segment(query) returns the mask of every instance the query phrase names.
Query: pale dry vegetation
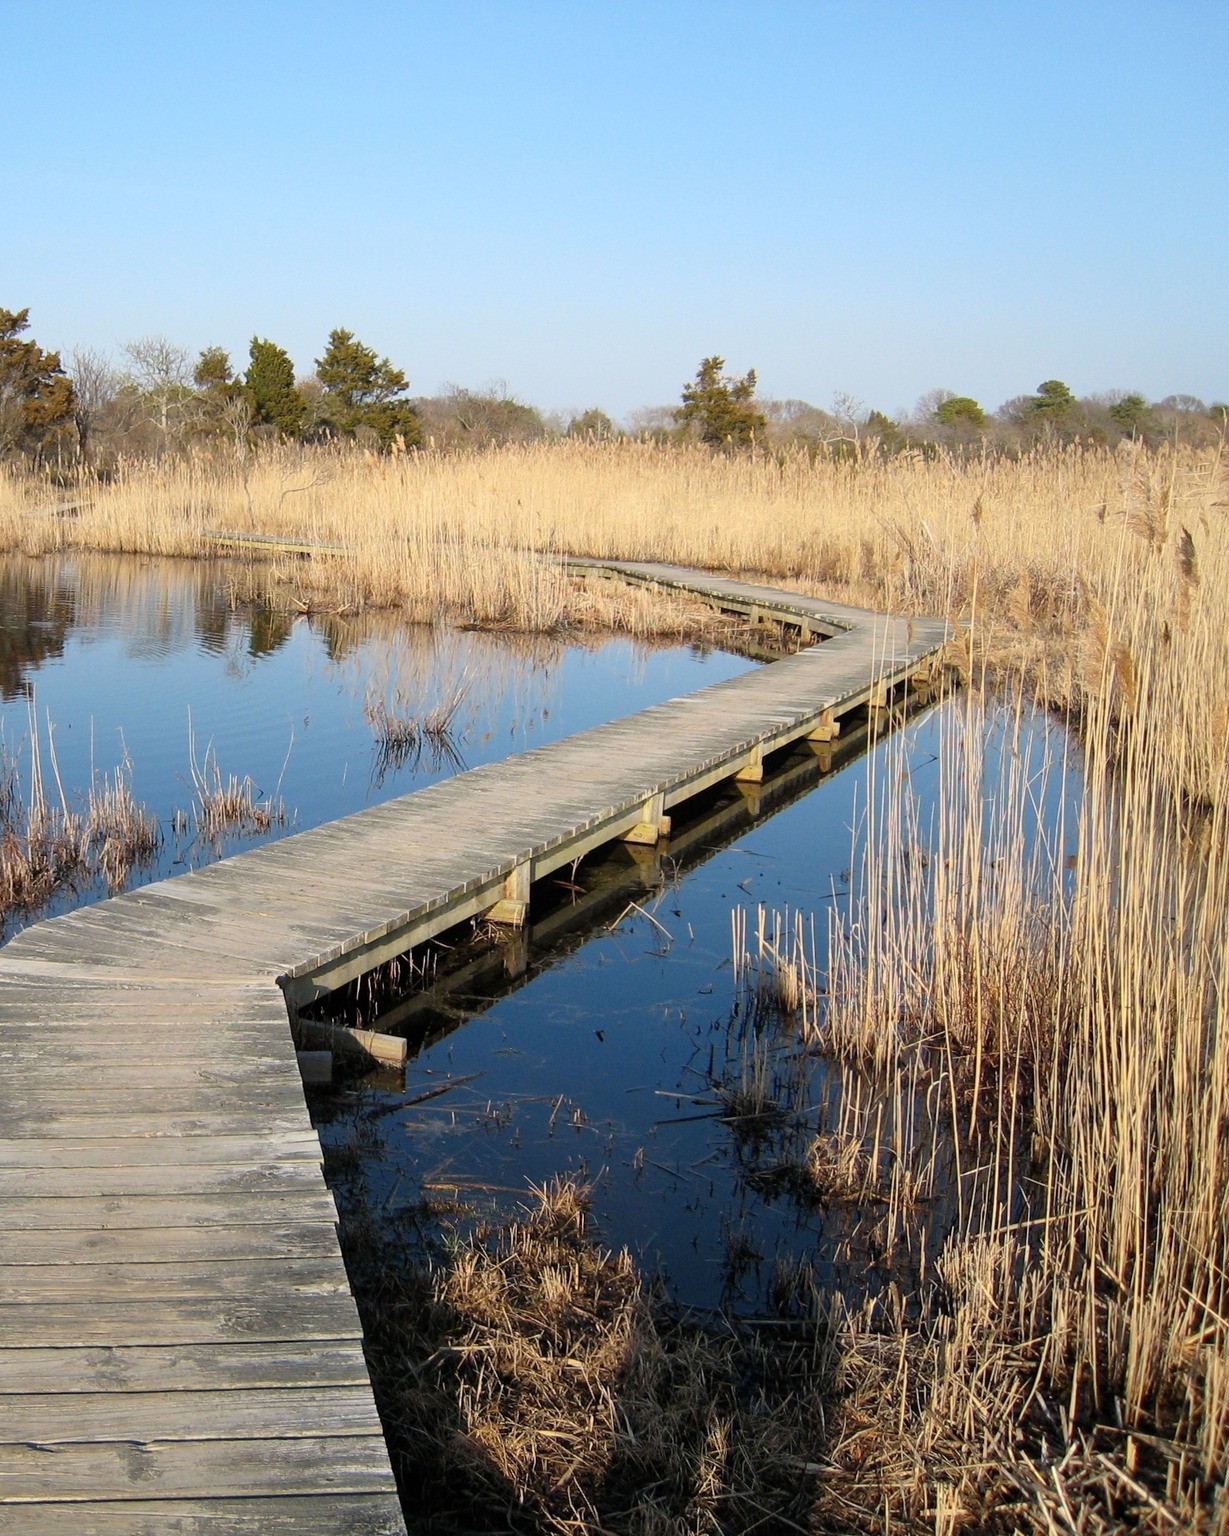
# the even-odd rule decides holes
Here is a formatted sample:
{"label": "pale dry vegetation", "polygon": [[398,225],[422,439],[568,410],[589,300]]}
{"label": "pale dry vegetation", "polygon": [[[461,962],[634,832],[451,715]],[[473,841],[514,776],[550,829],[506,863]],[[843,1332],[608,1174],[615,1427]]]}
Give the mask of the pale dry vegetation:
{"label": "pale dry vegetation", "polygon": [[[1153,680],[1157,688],[1203,664],[1206,695],[1172,699],[1182,773],[1197,794],[1209,793],[1224,756],[1229,643],[1206,598],[1225,589],[1227,494],[1221,449],[1046,447],[1017,458],[865,454],[859,458],[812,457],[802,451],[725,457],[694,446],[566,441],[519,445],[471,455],[430,452],[380,457],[351,451],[293,449],[235,461],[200,456],[126,465],[110,480],[59,488],[11,469],[0,472],[0,548],[37,553],[71,547],[193,557],[212,552],[211,530],[265,535],[327,548],[314,556],[246,550],[240,558],[255,574],[247,595],[270,594],[298,609],[397,608],[403,616],[547,631],[579,625],[687,635],[699,625],[694,605],[576,580],[554,557],[568,554],[657,559],[750,573],[894,611],[980,617],[979,634],[997,661],[1028,669],[1052,700],[1081,704],[1110,661],[1121,704],[1130,710],[1140,647],[1170,646],[1177,662]],[[1137,601],[1110,617],[1120,591]],[[1177,717],[1198,702],[1197,718]]]}
{"label": "pale dry vegetation", "polygon": [[[1229,979],[1229,855],[1223,798],[1196,806],[1176,791],[1171,768],[1174,699],[1194,706],[1201,679],[1166,676],[1173,652],[1159,649],[1133,663],[1134,698],[1124,734],[1119,666],[1107,653],[1099,680],[1090,674],[1077,783],[1059,748],[1039,749],[1023,698],[1008,706],[970,690],[950,706],[931,811],[912,790],[905,751],[889,743],[874,762],[854,887],[821,945],[802,921],[761,916],[752,938],[736,925],[736,949],[756,1015],[785,1014],[815,1058],[839,1065],[843,1091],[828,1125],[789,1146],[796,1179],[821,1205],[857,1204],[862,1238],[873,1228],[878,1283],[847,1254],[843,1364],[829,1419],[816,1519],[820,1529],[1109,1531],[1229,1530],[1229,1052],[1219,1008]],[[1105,619],[1130,634],[1137,592],[1126,585]]]}
{"label": "pale dry vegetation", "polygon": [[[924,816],[894,747],[874,758],[852,894],[818,944],[807,921],[765,918],[756,942],[736,932],[735,959],[750,951],[748,1011],[789,1022],[784,1077],[757,1032],[715,1089],[742,1158],[825,1208],[856,1212],[836,1294],[811,1327],[811,1384],[753,1412],[729,1361],[699,1383],[682,1357],[699,1335],[662,1342],[639,1284],[621,1259],[597,1256],[548,1201],[512,1241],[493,1234],[460,1248],[414,1305],[447,1313],[448,1344],[405,1369],[449,1466],[538,1529],[1115,1532],[1130,1530],[1229,1532],[1229,1054],[1219,1010],[1229,984],[1229,492],[1221,450],[1046,448],[1018,458],[723,456],[697,449],[579,442],[385,458],[298,452],[225,468],[207,459],[140,467],[86,488],[73,515],[38,516],[52,492],[30,480],[0,480],[0,544],[34,553],[65,546],[200,555],[208,529],[244,530],[342,546],[329,556],[273,558],[256,579],[299,608],[394,606],[407,616],[548,631],[579,625],[685,629],[682,615],[569,574],[560,554],[662,559],[764,576],[848,601],[951,617],[953,670],[970,686],[950,709],[934,820]],[[1066,822],[1038,817],[1065,770],[1060,756],[1043,772],[1021,740],[1032,699],[1064,712],[1084,753],[1079,794]],[[842,1094],[802,1138],[788,1096],[806,1056],[839,1066]],[[684,1473],[651,1459],[654,1431],[708,1390],[721,1437],[710,1444],[693,1424],[671,1431]],[[652,1503],[636,1506],[612,1470],[644,1451]],[[806,1507],[763,1486],[767,1465],[792,1467]],[[1008,695],[1006,743],[988,768],[986,719]],[[783,1438],[746,1457],[759,1427]]]}
{"label": "pale dry vegetation", "polygon": [[606,1252],[586,1232],[588,1190],[567,1178],[540,1189],[519,1216],[451,1244],[442,1262],[415,1265],[378,1226],[346,1231],[352,1271],[369,1292],[377,1391],[403,1487],[413,1490],[415,1528],[427,1531],[610,1532],[635,1536],[804,1529],[816,1467],[810,1456],[823,1424],[823,1398],[834,1363],[816,1294],[807,1295],[805,1319],[763,1335],[752,1326],[699,1329],[682,1323],[640,1276],[628,1252]]}

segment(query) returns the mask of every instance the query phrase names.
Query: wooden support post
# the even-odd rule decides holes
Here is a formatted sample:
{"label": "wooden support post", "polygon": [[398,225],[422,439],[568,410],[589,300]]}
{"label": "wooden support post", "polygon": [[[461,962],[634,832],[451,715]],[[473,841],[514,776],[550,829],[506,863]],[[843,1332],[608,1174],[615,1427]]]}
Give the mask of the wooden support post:
{"label": "wooden support post", "polygon": [[491,923],[517,928],[523,926],[528,910],[531,882],[531,867],[526,861],[517,865],[504,881],[502,898],[487,911],[486,918]]}
{"label": "wooden support post", "polygon": [[761,743],[757,743],[748,753],[746,763],[734,773],[735,781],[740,784],[745,783],[757,783],[762,781],[764,775],[763,760],[763,747]]}
{"label": "wooden support post", "polygon": [[831,742],[811,742],[820,772],[825,774],[831,772],[834,764],[835,745]]}
{"label": "wooden support post", "polygon": [[645,802],[640,821],[623,835],[622,839],[625,843],[649,846],[655,846],[658,841],[669,837],[671,829],[671,818],[664,813],[664,794],[658,793]]}
{"label": "wooden support post", "polygon": [[300,1039],[319,1049],[371,1057],[384,1062],[403,1066],[408,1056],[408,1042],[403,1038],[365,1030],[347,1028],[322,1021],[304,1019],[300,1017],[296,1027]]}
{"label": "wooden support post", "polygon": [[833,710],[827,709],[822,712],[816,724],[807,736],[807,740],[812,743],[827,743],[832,741],[840,735],[841,723],[835,716]]}
{"label": "wooden support post", "polygon": [[868,709],[873,712],[885,710],[889,707],[888,686],[882,679],[872,685],[867,703]]}
{"label": "wooden support post", "polygon": [[301,1050],[296,1053],[302,1080],[305,1085],[326,1085],[331,1083],[333,1071],[333,1054],[331,1050]]}

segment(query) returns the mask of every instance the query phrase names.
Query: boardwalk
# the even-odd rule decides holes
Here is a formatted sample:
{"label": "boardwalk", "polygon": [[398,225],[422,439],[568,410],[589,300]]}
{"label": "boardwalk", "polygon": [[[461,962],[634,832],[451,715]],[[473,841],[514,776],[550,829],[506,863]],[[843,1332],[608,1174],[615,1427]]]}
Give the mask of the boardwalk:
{"label": "boardwalk", "polygon": [[615,837],[656,841],[674,805],[726,777],[758,778],[765,754],[803,738],[830,742],[849,709],[886,702],[885,689],[916,674],[944,641],[944,625],[877,618],[834,605],[654,566],[623,566],[626,578],[687,585],[723,607],[793,622],[830,639],[792,658],[197,871],[31,927],[0,953],[0,1533],[114,1536],[177,1532],[322,1532],[368,1536],[404,1530],[370,1388],[316,1140],[309,1123],[287,1017],[312,998],[470,915],[520,922],[532,882]]}

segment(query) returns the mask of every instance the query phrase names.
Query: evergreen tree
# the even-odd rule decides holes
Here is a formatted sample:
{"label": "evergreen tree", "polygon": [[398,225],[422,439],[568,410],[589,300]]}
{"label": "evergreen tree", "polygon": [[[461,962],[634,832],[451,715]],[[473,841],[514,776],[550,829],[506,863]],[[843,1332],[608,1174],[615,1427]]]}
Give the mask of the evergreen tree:
{"label": "evergreen tree", "polygon": [[1152,423],[1152,413],[1144,396],[1137,392],[1131,392],[1123,395],[1111,404],[1108,411],[1109,416],[1122,431],[1132,436],[1143,436],[1145,429]]}
{"label": "evergreen tree", "polygon": [[197,388],[203,392],[227,390],[237,382],[231,366],[229,355],[225,349],[216,346],[203,349],[199,355],[193,374],[193,381]]}
{"label": "evergreen tree", "polygon": [[950,395],[940,401],[933,412],[934,419],[938,424],[954,428],[969,427],[980,429],[985,426],[985,413],[977,401],[970,397]]}
{"label": "evergreen tree", "polygon": [[71,380],[64,374],[58,353],[44,351],[33,341],[19,339],[28,328],[28,308],[17,312],[0,309],[0,453],[16,451],[39,453],[58,439],[68,442],[73,432],[75,398]]}
{"label": "evergreen tree", "polygon": [[355,338],[352,332],[341,328],[331,331],[325,353],[317,362],[317,376],[323,389],[322,412],[326,425],[349,437],[364,429],[375,434],[382,447],[390,448],[398,437],[407,446],[416,446],[421,436],[418,416],[408,402],[400,398],[410,386],[404,373]]}
{"label": "evergreen tree", "polygon": [[886,414],[873,408],[867,415],[863,428],[868,437],[878,438],[880,450],[885,454],[896,454],[907,446],[908,439],[898,423]]}
{"label": "evergreen tree", "polygon": [[766,417],[752,404],[756,383],[756,373],[751,369],[741,380],[724,376],[724,358],[712,356],[702,360],[694,382],[685,385],[682,394],[683,405],[674,411],[674,419],[686,430],[695,430],[703,442],[718,446],[748,446],[766,431]]}
{"label": "evergreen tree", "polygon": [[306,403],[295,384],[293,363],[285,350],[271,341],[253,337],[250,344],[250,361],[244,380],[255,422],[273,427],[283,436],[298,437],[303,427]]}
{"label": "evergreen tree", "polygon": [[1061,380],[1053,379],[1040,384],[1035,395],[1031,397],[1030,410],[1033,415],[1049,419],[1057,423],[1063,421],[1070,413],[1076,404],[1076,399],[1069,387]]}
{"label": "evergreen tree", "polygon": [[612,438],[616,435],[614,424],[609,416],[599,408],[592,407],[572,418],[567,427],[566,436],[605,440]]}
{"label": "evergreen tree", "polygon": [[193,380],[198,392],[193,426],[197,432],[212,438],[227,437],[233,441],[237,453],[242,454],[247,447],[254,418],[250,396],[243,382],[233,370],[229,356],[225,349],[216,346],[203,349],[193,370]]}

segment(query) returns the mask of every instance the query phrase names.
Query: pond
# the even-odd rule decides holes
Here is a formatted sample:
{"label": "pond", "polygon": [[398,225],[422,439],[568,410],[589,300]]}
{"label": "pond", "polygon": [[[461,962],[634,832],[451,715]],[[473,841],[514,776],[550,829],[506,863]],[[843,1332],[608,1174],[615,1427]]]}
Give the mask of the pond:
{"label": "pond", "polygon": [[[37,561],[11,558],[0,565],[0,743],[16,807],[29,805],[33,761],[47,799],[81,812],[91,788],[128,761],[133,796],[158,819],[162,839],[151,857],[127,875],[127,886],[163,877],[268,838],[284,836],[421,787],[434,779],[573,732],[745,670],[752,661],[700,647],[651,647],[622,638],[588,645],[540,637],[400,626],[386,614],[293,616],[237,602],[234,567],[90,558]],[[251,802],[269,812],[267,827],[231,826],[206,836],[197,813],[201,780],[250,781]],[[41,916],[107,894],[106,881],[86,871],[31,916]],[[444,729],[390,742],[380,736],[383,721],[427,723],[447,714]],[[9,935],[25,918],[9,919]]]}
{"label": "pond", "polygon": [[[755,922],[756,909],[803,914],[822,957],[827,918],[845,905],[873,799],[889,780],[906,785],[924,814],[934,805],[942,711],[914,716],[890,743],[865,756],[866,732],[846,733],[834,762],[802,749],[752,792],[730,786],[696,802],[664,851],[614,850],[540,892],[527,940],[434,946],[426,989],[391,1005],[376,1025],[410,1038],[407,1069],[351,1072],[309,1097],[338,1201],[430,1243],[440,1211],[453,1220],[508,1208],[560,1173],[588,1181],[601,1240],[626,1247],[687,1306],[755,1313],[798,1256],[838,1285],[872,1286],[887,1247],[880,1214],[862,1204],[818,1201],[798,1184],[791,1149],[835,1126],[849,1105],[850,1084],[758,1009],[732,965],[732,922]],[[128,761],[134,796],[157,817],[162,839],[126,883],[162,878],[255,841],[321,823],[455,772],[726,678],[754,664],[719,651],[608,640],[598,644],[397,625],[385,616],[292,617],[237,603],[231,567],[92,559],[10,560],[0,570],[0,740],[13,771],[14,796],[28,799],[35,756],[46,794],[80,806],[94,782]],[[1041,772],[1066,746],[1042,715],[992,719],[983,742],[988,778],[1019,764],[1040,783],[1035,825],[1058,826],[1060,803],[1075,793],[1075,776]],[[207,764],[220,776],[250,779],[254,803],[275,810],[267,825],[205,834],[193,807]],[[47,906],[8,925],[107,894],[106,877],[91,870],[65,883]],[[446,713],[446,730],[418,733],[403,751],[380,739],[381,721],[427,718]],[[926,1225],[937,1245],[947,1229],[941,1174]]]}

